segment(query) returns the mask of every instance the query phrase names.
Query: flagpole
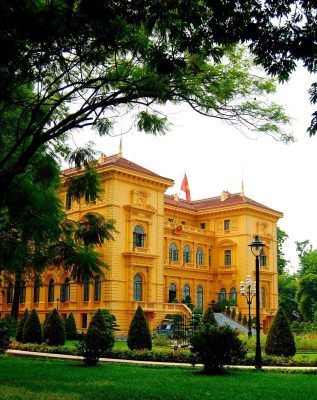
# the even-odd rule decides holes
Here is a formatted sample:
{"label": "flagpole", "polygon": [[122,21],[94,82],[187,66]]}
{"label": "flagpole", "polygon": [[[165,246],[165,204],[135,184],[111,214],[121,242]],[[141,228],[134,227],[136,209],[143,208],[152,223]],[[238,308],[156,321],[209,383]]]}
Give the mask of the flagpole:
{"label": "flagpole", "polygon": [[[178,195],[176,193],[177,197],[177,200],[176,200],[179,204],[180,200],[180,194],[182,190],[183,180],[184,182],[185,176],[187,181],[186,170],[185,168],[184,172],[184,176],[181,184],[180,187]],[[173,219],[174,224],[175,222],[174,223],[176,211],[178,207],[179,206],[175,206],[174,210]],[[187,199],[187,193],[186,195],[186,201]]]}

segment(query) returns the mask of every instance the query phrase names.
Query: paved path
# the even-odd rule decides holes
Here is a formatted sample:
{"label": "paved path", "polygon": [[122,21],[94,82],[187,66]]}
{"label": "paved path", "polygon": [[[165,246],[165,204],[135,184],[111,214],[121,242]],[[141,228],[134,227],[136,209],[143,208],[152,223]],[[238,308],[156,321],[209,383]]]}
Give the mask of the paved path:
{"label": "paved path", "polygon": [[[79,356],[59,354],[45,353],[16,350],[10,349],[5,353],[9,356],[21,357],[40,358],[52,359],[67,360],[82,361],[83,357]],[[194,367],[189,363],[162,362],[149,361],[129,360],[122,359],[101,358],[100,357],[99,362],[110,363],[132,364],[145,365],[169,366],[186,367]],[[297,367],[275,366],[262,366],[263,370],[281,370],[304,371],[317,371],[317,367]],[[255,367],[251,365],[247,366],[231,365],[227,367],[238,369],[254,369]],[[197,364],[194,366],[202,368],[204,366],[201,364]]]}
{"label": "paved path", "polygon": [[[222,313],[214,313],[216,321],[220,325],[228,324],[231,328],[236,329],[244,333],[248,333],[248,328],[244,327],[244,326],[228,317]],[[256,330],[252,328],[252,335],[256,336]]]}

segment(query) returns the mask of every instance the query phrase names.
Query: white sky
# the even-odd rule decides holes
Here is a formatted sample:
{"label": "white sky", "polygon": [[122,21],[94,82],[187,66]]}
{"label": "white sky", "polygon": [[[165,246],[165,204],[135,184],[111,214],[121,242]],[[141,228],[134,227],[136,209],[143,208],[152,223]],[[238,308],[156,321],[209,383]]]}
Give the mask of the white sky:
{"label": "white sky", "polygon": [[[286,258],[291,261],[292,271],[298,266],[295,242],[309,239],[314,248],[317,248],[316,230],[317,212],[316,201],[317,197],[316,178],[316,161],[317,137],[309,138],[307,131],[314,109],[309,102],[308,88],[314,80],[306,71],[299,69],[288,83],[280,86],[273,100],[285,106],[287,112],[293,119],[290,129],[297,139],[296,143],[287,145],[277,142],[263,134],[253,141],[247,138],[237,130],[220,121],[199,115],[185,106],[165,109],[173,125],[166,136],[153,137],[133,130],[123,136],[123,156],[128,159],[163,176],[173,179],[176,185],[166,193],[179,193],[185,170],[193,200],[220,195],[224,189],[232,193],[240,192],[243,178],[245,195],[267,206],[284,213],[284,218],[277,224],[290,236],[283,248]],[[86,131],[74,136],[78,145],[83,138],[94,141],[98,150],[108,155],[118,153],[120,134],[127,127],[116,124],[116,137],[99,137]],[[185,198],[183,192],[180,197]]]}

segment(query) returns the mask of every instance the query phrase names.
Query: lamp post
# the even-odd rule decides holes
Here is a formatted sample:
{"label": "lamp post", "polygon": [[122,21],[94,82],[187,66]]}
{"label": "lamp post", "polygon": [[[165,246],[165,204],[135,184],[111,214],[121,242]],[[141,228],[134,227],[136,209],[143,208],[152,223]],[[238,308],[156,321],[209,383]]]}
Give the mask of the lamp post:
{"label": "lamp post", "polygon": [[258,235],[256,235],[252,243],[248,245],[251,249],[252,253],[256,258],[256,343],[255,364],[255,368],[259,370],[262,368],[261,346],[260,343],[260,305],[259,274],[259,258],[263,251],[265,244],[262,243]]}
{"label": "lamp post", "polygon": [[[251,306],[253,297],[256,295],[256,282],[252,282],[251,275],[247,275],[246,278],[246,283],[243,281],[240,282],[240,294],[245,297],[246,297],[248,306],[248,338],[252,337],[251,320]],[[252,284],[254,284],[254,288],[252,290]]]}

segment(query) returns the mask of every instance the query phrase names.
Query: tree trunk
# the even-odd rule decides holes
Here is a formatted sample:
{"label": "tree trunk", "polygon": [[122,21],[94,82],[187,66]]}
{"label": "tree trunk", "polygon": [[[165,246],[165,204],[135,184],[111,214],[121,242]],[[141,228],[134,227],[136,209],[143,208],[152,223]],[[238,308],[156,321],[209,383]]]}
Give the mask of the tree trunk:
{"label": "tree trunk", "polygon": [[17,320],[19,315],[20,294],[21,282],[21,274],[22,273],[18,272],[15,274],[15,278],[14,293],[13,300],[11,310],[11,317]]}

